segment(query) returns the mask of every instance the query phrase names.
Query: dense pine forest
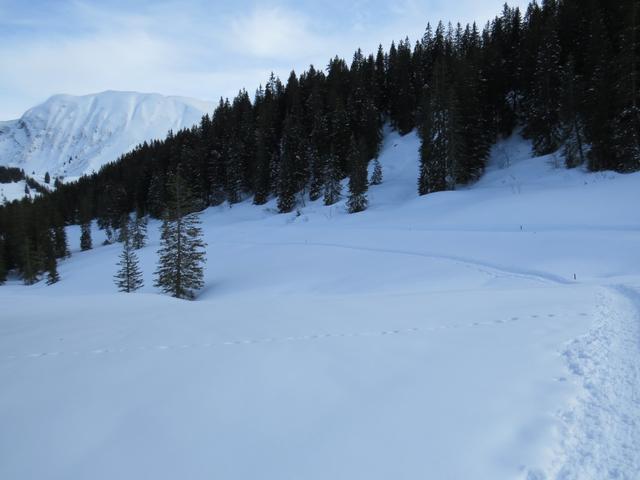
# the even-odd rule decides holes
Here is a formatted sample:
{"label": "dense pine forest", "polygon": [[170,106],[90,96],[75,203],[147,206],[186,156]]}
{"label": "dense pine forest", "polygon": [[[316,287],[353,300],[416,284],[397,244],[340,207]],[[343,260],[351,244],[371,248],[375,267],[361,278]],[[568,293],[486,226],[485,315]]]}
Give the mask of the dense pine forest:
{"label": "dense pine forest", "polygon": [[[160,219],[171,201],[170,185],[177,172],[190,191],[195,211],[226,202],[233,204],[250,198],[256,206],[276,197],[279,212],[291,212],[308,200],[332,204],[345,197],[351,214],[367,209],[367,185],[384,181],[378,163],[374,178],[368,178],[367,167],[376,157],[381,144],[383,125],[389,125],[403,135],[417,128],[422,140],[420,173],[416,180],[416,196],[471,183],[483,173],[490,148],[496,140],[520,129],[539,155],[560,151],[568,169],[582,165],[592,171],[611,170],[626,172],[640,170],[640,116],[638,74],[640,8],[636,0],[547,0],[530,4],[525,12],[505,5],[500,15],[484,26],[452,24],[427,25],[423,38],[413,42],[407,38],[369,55],[357,50],[350,63],[335,56],[323,70],[312,67],[298,75],[293,71],[284,82],[273,75],[252,96],[242,89],[234,99],[221,99],[216,109],[190,129],[169,133],[165,140],[145,143],[91,175],[34,198],[17,201],[0,208],[0,282],[14,269],[28,285],[46,271],[55,279],[55,260],[69,255],[64,225],[82,224],[84,234],[93,220],[109,232],[117,232],[131,212]],[[342,192],[342,180],[348,178],[348,187]]]}

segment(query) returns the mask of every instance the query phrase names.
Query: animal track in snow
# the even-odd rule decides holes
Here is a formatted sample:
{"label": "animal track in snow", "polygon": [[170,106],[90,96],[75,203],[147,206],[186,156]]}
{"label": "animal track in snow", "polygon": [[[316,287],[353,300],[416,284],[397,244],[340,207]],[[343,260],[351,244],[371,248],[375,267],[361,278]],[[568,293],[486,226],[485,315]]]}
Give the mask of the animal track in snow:
{"label": "animal track in snow", "polygon": [[[192,343],[185,343],[174,345],[161,344],[149,346],[142,345],[131,347],[100,348],[84,351],[74,351],[66,353],[62,351],[27,353],[29,354],[13,354],[4,356],[4,360],[29,359],[69,355],[101,355],[119,353],[125,353],[129,351],[154,351],[158,352],[174,350],[209,349],[218,347],[239,346],[284,342],[319,341],[334,338],[352,338],[375,337],[409,334],[426,333],[459,329],[503,325],[520,320],[520,317],[514,316],[507,319],[498,319],[491,321],[462,324],[456,323],[423,327],[411,327],[400,329],[363,332],[329,332],[298,336],[270,337],[251,339],[221,340],[217,342],[209,342],[200,344]],[[548,313],[550,314],[538,314],[530,315],[529,318],[538,318],[542,317],[555,318],[558,314]],[[589,316],[587,312],[573,314],[582,317]]]}

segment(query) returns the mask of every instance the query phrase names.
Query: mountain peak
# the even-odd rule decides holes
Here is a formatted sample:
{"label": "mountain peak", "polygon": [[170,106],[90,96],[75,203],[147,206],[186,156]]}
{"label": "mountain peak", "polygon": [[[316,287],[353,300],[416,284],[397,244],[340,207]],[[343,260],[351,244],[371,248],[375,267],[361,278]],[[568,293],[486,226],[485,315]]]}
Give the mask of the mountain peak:
{"label": "mountain peak", "polygon": [[79,96],[64,94],[56,94],[24,113],[20,119],[3,123],[0,132],[0,164],[24,169],[27,174],[41,181],[47,171],[52,178],[61,177],[70,180],[98,170],[101,166],[116,159],[142,142],[164,138],[169,130],[178,130],[192,126],[206,113],[214,109],[213,103],[190,98],[149,93],[107,90],[103,92]]}

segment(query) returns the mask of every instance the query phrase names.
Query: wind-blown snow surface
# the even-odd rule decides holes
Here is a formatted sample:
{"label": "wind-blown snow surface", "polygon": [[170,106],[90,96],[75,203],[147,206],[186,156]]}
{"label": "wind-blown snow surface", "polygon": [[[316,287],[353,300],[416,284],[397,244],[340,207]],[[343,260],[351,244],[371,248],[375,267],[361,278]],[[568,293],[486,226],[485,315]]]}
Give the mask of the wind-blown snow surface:
{"label": "wind-blown snow surface", "polygon": [[[139,252],[147,284],[138,295],[117,294],[112,281],[120,246],[98,247],[60,263],[61,283],[23,287],[14,281],[0,289],[0,478],[23,479],[337,479],[637,479],[640,468],[640,415],[639,224],[637,215],[640,175],[590,174],[553,168],[553,157],[530,159],[528,145],[516,137],[497,146],[484,179],[468,189],[416,197],[418,139],[388,134],[383,151],[384,184],[370,188],[370,209],[361,214],[346,215],[343,204],[331,207],[309,202],[298,214],[274,215],[274,202],[262,208],[247,203],[210,209],[203,214],[209,258],[204,292],[192,303],[161,296],[152,285],[158,242],[157,222],[150,225],[150,245]],[[79,232],[74,226],[70,237],[77,248]]]}
{"label": "wind-blown snow surface", "polygon": [[102,165],[116,160],[119,156],[145,141],[164,138],[171,128],[175,131],[198,123],[204,114],[213,110],[214,104],[193,99],[132,92],[108,91],[84,96],[55,95],[43,103],[29,110],[18,120],[0,123],[0,164],[24,169],[27,174],[42,182],[46,171],[53,177],[63,177],[68,181],[98,170]]}

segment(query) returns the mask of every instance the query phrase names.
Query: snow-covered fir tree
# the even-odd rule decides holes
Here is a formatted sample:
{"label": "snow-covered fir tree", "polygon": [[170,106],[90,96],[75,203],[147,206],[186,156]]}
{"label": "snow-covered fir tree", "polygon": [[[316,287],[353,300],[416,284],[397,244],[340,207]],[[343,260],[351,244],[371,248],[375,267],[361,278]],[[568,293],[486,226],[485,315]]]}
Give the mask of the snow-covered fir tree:
{"label": "snow-covered fir tree", "polygon": [[194,211],[192,198],[188,186],[181,176],[179,171],[169,179],[169,189],[170,199],[168,208],[164,215],[161,231],[161,246],[158,252],[159,258],[158,268],[155,273],[156,279],[154,285],[163,291],[177,298],[188,299],[194,298],[194,292],[202,288],[204,283],[205,244],[202,239],[202,231],[200,227],[199,212]]}
{"label": "snow-covered fir tree", "polygon": [[374,160],[374,166],[370,182],[371,185],[378,185],[382,183],[383,178],[383,174],[382,167],[378,158],[376,157]]}
{"label": "snow-covered fir tree", "polygon": [[357,142],[352,136],[349,159],[349,163],[351,172],[349,179],[349,196],[347,202],[347,206],[349,213],[356,213],[366,210],[368,204],[368,200],[366,194],[368,188],[367,175],[367,163],[365,159],[365,155],[363,142]]}
{"label": "snow-covered fir tree", "polygon": [[129,234],[131,238],[131,243],[133,248],[137,250],[142,248],[146,245],[147,229],[147,219],[137,210],[135,217],[131,222],[129,229],[130,230]]}
{"label": "snow-covered fir tree", "polygon": [[123,292],[130,293],[135,291],[143,286],[142,272],[140,270],[138,259],[132,244],[131,238],[129,234],[128,228],[125,223],[122,229],[122,251],[119,257],[118,265],[119,269],[114,277],[118,291]]}

